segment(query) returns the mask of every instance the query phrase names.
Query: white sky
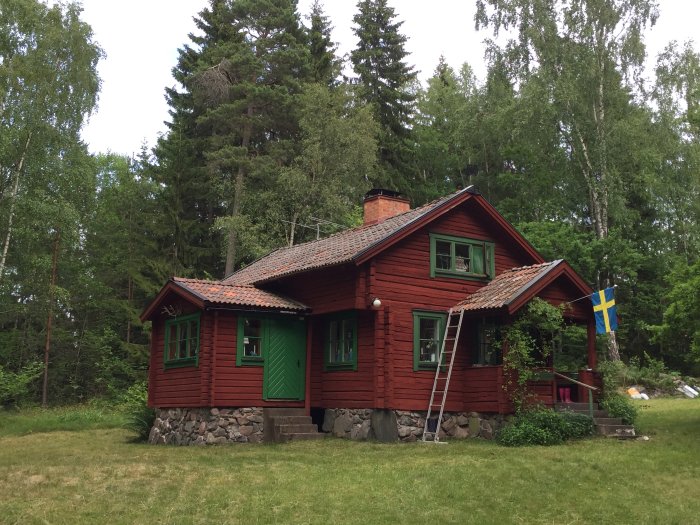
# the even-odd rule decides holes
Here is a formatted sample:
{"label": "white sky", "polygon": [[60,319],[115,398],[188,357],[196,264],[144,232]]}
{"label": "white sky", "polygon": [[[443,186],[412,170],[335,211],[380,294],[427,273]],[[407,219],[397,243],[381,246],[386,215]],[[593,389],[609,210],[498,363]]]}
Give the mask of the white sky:
{"label": "white sky", "polygon": [[[83,132],[83,137],[93,153],[110,151],[128,155],[136,155],[145,141],[150,149],[165,128],[163,122],[169,119],[164,89],[175,84],[170,71],[177,61],[177,49],[189,41],[188,34],[196,29],[192,19],[208,4],[207,0],[123,0],[119,1],[83,0],[83,19],[92,26],[95,39],[107,54],[98,67],[102,83],[99,105]],[[419,77],[424,80],[432,75],[441,53],[455,70],[468,61],[480,79],[485,75],[482,41],[491,34],[485,31],[475,32],[473,19],[475,0],[390,0],[399,20],[404,22],[401,32],[408,37],[407,49],[411,54],[406,60],[420,72]],[[700,3],[686,0],[660,0],[661,17],[646,39],[650,62],[673,39],[681,42],[695,38]],[[339,54],[348,53],[357,44],[352,29],[352,18],[356,10],[356,0],[324,0],[324,9],[334,25],[333,39],[339,43]],[[299,0],[299,12],[306,15],[313,0]]]}

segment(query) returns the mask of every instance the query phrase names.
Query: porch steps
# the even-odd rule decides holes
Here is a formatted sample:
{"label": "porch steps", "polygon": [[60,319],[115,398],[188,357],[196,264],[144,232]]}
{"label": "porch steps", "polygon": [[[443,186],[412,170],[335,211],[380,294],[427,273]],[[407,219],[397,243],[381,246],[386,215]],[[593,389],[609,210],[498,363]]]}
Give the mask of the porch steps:
{"label": "porch steps", "polygon": [[[615,437],[621,439],[636,438],[634,426],[623,424],[621,419],[609,417],[607,411],[600,409],[599,403],[593,403],[593,418],[596,430],[598,434],[608,437]],[[556,403],[554,407],[558,410],[567,410],[578,413],[589,414],[589,407],[588,403],[575,403]]]}
{"label": "porch steps", "polygon": [[313,424],[310,416],[306,415],[305,409],[301,408],[263,408],[264,426],[264,440],[268,442],[286,442],[290,441],[323,439],[326,435],[318,431],[317,425]]}

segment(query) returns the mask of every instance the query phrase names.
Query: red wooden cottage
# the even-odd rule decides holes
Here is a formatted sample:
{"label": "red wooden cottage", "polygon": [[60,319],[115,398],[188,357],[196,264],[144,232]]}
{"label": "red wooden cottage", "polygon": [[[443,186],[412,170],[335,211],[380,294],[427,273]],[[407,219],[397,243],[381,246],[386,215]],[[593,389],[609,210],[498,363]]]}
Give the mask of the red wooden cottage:
{"label": "red wooden cottage", "polygon": [[[384,190],[370,192],[364,202],[364,224],[327,238],[277,250],[221,281],[171,278],[141,317],[153,321],[149,379],[149,405],[158,409],[151,442],[189,444],[258,441],[288,436],[311,437],[320,429],[345,437],[414,440],[421,436],[448,310],[458,304],[465,312],[441,429],[450,436],[489,435],[512,407],[504,391],[501,350],[492,344],[493,329],[509,321],[532,297],[541,297],[554,305],[575,300],[593,291],[563,260],[547,262],[472,186],[411,211],[408,201]],[[590,307],[583,301],[571,303],[564,316],[588,327],[587,366],[579,378],[588,384],[596,364],[594,319]],[[558,390],[552,375],[534,385],[543,403],[554,404]]]}

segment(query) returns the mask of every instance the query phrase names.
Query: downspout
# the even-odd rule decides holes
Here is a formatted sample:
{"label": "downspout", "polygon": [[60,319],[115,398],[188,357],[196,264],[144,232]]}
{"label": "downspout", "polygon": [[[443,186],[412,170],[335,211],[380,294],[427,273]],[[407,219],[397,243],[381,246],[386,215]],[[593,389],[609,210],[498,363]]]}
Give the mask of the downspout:
{"label": "downspout", "polygon": [[307,316],[306,320],[307,326],[306,351],[305,382],[305,388],[304,407],[307,415],[310,415],[311,403],[311,367],[312,357],[313,335],[313,320]]}

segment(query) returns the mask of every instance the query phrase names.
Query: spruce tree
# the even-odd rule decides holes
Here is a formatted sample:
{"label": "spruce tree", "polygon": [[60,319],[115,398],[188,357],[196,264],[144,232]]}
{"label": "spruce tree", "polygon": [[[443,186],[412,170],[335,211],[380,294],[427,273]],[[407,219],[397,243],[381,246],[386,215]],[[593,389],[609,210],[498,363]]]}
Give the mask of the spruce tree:
{"label": "spruce tree", "polygon": [[380,168],[382,172],[373,183],[381,185],[390,185],[399,190],[409,190],[411,148],[409,140],[415,94],[410,92],[417,73],[405,61],[407,53],[404,47],[407,38],[399,32],[402,22],[395,21],[394,9],[387,5],[387,0],[361,0],[358,4],[359,11],[353,18],[356,25],[354,31],[358,39],[357,48],[351,52],[351,61],[359,79],[361,100],[373,106],[376,119],[380,126]]}
{"label": "spruce tree", "polygon": [[309,16],[310,26],[307,31],[307,35],[311,61],[311,81],[330,86],[335,84],[340,71],[340,61],[336,58],[337,44],[332,41],[331,36],[332,27],[328,18],[324,13],[322,4],[317,0],[315,0]]}

